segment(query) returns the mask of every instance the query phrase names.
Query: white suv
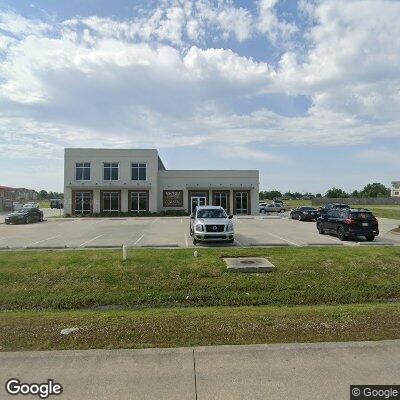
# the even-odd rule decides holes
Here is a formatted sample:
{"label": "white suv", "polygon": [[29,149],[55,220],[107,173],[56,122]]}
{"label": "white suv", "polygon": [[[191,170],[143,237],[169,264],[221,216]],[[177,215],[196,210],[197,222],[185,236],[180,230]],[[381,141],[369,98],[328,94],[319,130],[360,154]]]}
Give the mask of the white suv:
{"label": "white suv", "polygon": [[234,228],[231,215],[228,216],[223,208],[218,206],[198,206],[191,215],[190,224],[190,235],[193,236],[193,244],[196,245],[198,241],[224,241],[228,243],[234,243]]}

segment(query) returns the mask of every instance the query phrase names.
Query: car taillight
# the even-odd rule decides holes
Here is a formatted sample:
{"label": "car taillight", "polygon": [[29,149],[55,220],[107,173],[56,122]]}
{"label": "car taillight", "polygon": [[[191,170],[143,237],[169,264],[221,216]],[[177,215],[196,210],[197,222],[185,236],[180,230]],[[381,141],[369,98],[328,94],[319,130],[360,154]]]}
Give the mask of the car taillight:
{"label": "car taillight", "polygon": [[348,218],[344,220],[344,223],[348,225],[354,224],[356,222],[355,220],[351,218]]}

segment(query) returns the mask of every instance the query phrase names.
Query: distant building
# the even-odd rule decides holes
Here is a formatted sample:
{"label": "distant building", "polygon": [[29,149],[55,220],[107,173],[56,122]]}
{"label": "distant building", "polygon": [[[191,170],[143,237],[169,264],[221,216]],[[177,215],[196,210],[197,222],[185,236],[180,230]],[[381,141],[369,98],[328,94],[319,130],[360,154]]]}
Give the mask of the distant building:
{"label": "distant building", "polygon": [[15,188],[14,191],[19,202],[20,201],[33,201],[38,199],[38,194],[35,190],[31,189],[21,188]]}
{"label": "distant building", "polygon": [[10,210],[12,206],[12,202],[19,202],[23,203],[29,201],[37,200],[39,194],[35,190],[23,188],[14,188],[0,185],[0,211],[6,210]]}
{"label": "distant building", "polygon": [[391,197],[400,197],[400,181],[394,181],[392,182],[391,193]]}

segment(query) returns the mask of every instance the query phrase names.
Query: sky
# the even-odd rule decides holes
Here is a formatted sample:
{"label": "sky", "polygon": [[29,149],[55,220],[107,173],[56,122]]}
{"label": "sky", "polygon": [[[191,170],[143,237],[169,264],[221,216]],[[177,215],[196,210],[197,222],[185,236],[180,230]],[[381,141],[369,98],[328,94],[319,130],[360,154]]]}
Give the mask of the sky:
{"label": "sky", "polygon": [[68,147],[157,148],[167,169],[258,169],[260,173],[260,189],[322,193],[334,186],[351,192],[377,180],[389,186],[391,181],[400,179],[400,0],[338,0],[332,1],[296,0],[163,0],[159,1],[105,0],[35,0],[0,0],[0,185],[63,191],[63,148]]}

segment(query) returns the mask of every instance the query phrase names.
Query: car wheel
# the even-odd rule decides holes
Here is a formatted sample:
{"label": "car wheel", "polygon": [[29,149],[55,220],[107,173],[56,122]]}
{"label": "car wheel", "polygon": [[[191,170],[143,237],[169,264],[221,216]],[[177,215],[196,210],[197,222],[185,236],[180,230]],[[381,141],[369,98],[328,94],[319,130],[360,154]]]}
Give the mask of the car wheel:
{"label": "car wheel", "polygon": [[285,211],[286,210],[282,209],[281,208],[280,213],[284,213]]}
{"label": "car wheel", "polygon": [[300,221],[302,221],[302,216],[300,214],[298,217],[299,222]]}
{"label": "car wheel", "polygon": [[320,235],[321,233],[321,235],[325,234],[325,232],[323,228],[321,223],[318,223],[317,225],[317,229]]}
{"label": "car wheel", "polygon": [[234,243],[234,239],[229,239],[227,242],[227,243],[232,244]]}
{"label": "car wheel", "polygon": [[30,217],[25,217],[24,223],[27,224],[29,224],[31,221]]}
{"label": "car wheel", "polygon": [[370,241],[374,241],[375,237],[376,236],[370,235],[366,236],[365,235],[366,240],[370,242]]}
{"label": "car wheel", "polygon": [[344,241],[346,237],[345,236],[345,232],[343,227],[339,226],[337,230],[337,235],[339,239],[339,240]]}
{"label": "car wheel", "polygon": [[194,237],[193,240],[193,245],[197,245],[197,241]]}

